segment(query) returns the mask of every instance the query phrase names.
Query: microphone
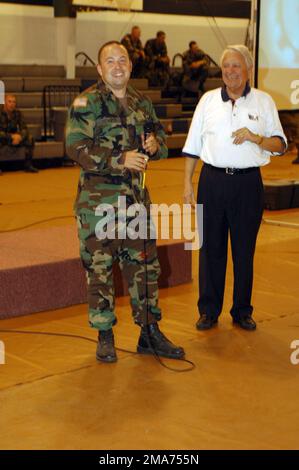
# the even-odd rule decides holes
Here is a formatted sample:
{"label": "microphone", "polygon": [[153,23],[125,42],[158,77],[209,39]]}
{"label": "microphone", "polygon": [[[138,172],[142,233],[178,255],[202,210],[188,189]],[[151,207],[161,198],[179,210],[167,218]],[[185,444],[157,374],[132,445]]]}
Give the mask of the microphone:
{"label": "microphone", "polygon": [[[144,125],[144,142],[154,131],[154,125],[152,121],[146,121]],[[144,171],[142,175],[142,189],[146,188],[145,187],[145,183],[146,171]],[[143,153],[144,153],[146,161],[146,164],[148,161],[150,156],[148,151],[147,153],[143,148],[142,154]]]}
{"label": "microphone", "polygon": [[144,137],[145,141],[154,131],[154,125],[152,121],[146,121],[144,125]]}

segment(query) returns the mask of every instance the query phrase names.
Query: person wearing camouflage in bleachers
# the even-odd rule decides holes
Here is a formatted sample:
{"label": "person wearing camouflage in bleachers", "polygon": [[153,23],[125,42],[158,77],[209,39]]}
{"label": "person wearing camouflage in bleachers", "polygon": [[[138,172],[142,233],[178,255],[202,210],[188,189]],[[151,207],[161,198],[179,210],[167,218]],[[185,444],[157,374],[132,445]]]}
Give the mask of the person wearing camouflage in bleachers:
{"label": "person wearing camouflage in bleachers", "polygon": [[[111,41],[100,48],[98,56],[99,63],[97,69],[101,78],[99,82],[76,98],[69,112],[66,131],[66,149],[69,156],[81,166],[81,174],[75,207],[79,228],[78,232],[81,248],[81,258],[87,273],[88,288],[89,318],[90,325],[99,331],[96,358],[104,362],[113,362],[117,361],[112,327],[116,322],[114,307],[114,289],[112,273],[112,262],[117,260],[128,282],[132,310],[135,323],[142,326],[137,351],[144,354],[158,354],[166,357],[179,358],[184,357],[184,350],[172,344],[159,330],[157,322],[162,317],[158,302],[158,291],[157,282],[160,270],[157,254],[155,239],[133,239],[116,235],[115,239],[100,239],[96,230],[104,220],[99,210],[103,204],[109,204],[120,217],[119,196],[125,197],[126,208],[135,203],[144,203],[149,213],[150,198],[147,189],[142,189],[141,179],[146,166],[146,156],[138,148],[147,153],[151,159],[167,158],[167,150],[163,129],[155,114],[151,101],[128,84],[132,67],[127,51],[119,42]],[[154,131],[144,140],[144,124],[148,121],[152,122]],[[118,234],[118,230],[129,225],[129,217],[122,226],[121,220],[116,225],[114,234]]]}
{"label": "person wearing camouflage in bleachers", "polygon": [[168,56],[166,42],[165,43],[166,35],[164,31],[158,31],[155,38],[148,40],[145,45],[145,51],[147,62],[148,73],[147,74],[148,79],[151,86],[160,86],[166,88],[168,84],[170,77],[170,60]]}
{"label": "person wearing camouflage in bleachers", "polygon": [[145,77],[146,70],[145,65],[145,53],[140,39],[141,33],[141,29],[137,26],[133,26],[131,32],[131,33],[124,36],[121,42],[126,48],[128,52],[130,59],[132,63],[132,69],[131,78],[141,78]]}
{"label": "person wearing camouflage in bleachers", "polygon": [[189,49],[183,53],[183,64],[184,74],[182,84],[184,90],[194,93],[198,93],[199,90],[203,91],[203,86],[205,81],[208,76],[208,72],[210,63],[210,59],[204,51],[200,49],[195,41],[190,41],[189,45]]}
{"label": "person wearing camouflage in bleachers", "polygon": [[[17,160],[21,152],[24,159],[25,157],[24,167],[25,171],[37,174],[38,170],[32,166],[32,159],[34,144],[33,138],[29,132],[21,111],[17,109],[16,97],[12,94],[6,94],[4,105],[0,105],[0,160]],[[0,175],[2,172],[0,168]]]}

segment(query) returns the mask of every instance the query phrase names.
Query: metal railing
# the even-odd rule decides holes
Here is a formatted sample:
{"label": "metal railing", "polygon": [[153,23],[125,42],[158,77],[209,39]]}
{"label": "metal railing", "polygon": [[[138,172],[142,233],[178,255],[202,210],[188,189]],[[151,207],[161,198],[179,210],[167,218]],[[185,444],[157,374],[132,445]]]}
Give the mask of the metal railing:
{"label": "metal railing", "polygon": [[92,60],[94,59],[92,59],[83,51],[79,51],[81,52],[76,53],[75,58],[77,59],[78,57],[83,56],[84,58],[83,66],[86,66],[88,61],[92,64],[90,65],[96,66],[96,63]]}
{"label": "metal railing", "polygon": [[183,55],[180,53],[176,53],[173,58],[172,60],[172,64],[173,68],[175,66],[175,62],[178,57],[181,58],[181,65],[182,67],[183,59]]}
{"label": "metal railing", "polygon": [[66,108],[70,106],[75,98],[81,91],[81,87],[78,85],[49,85],[44,87],[43,92],[43,122],[44,126],[43,133],[43,140],[46,141],[49,137],[53,137],[54,133],[54,126],[53,111],[54,107],[62,107]]}
{"label": "metal railing", "polygon": [[[183,62],[183,55],[180,53],[176,53],[173,58],[172,61],[172,66],[175,66],[175,62],[177,58],[181,58],[182,64]],[[217,63],[210,55],[206,54],[206,55],[210,62],[212,64],[216,67],[220,67],[219,66]]]}

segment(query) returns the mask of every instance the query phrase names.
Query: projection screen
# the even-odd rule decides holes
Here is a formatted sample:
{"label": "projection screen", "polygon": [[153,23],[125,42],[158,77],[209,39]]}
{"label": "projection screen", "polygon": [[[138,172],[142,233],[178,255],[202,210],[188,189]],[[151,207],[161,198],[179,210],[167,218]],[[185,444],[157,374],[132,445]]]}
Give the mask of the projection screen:
{"label": "projection screen", "polygon": [[256,75],[258,88],[271,94],[277,105],[278,109],[299,109],[299,0],[258,0],[258,10],[257,29],[258,33],[256,57],[257,58]]}

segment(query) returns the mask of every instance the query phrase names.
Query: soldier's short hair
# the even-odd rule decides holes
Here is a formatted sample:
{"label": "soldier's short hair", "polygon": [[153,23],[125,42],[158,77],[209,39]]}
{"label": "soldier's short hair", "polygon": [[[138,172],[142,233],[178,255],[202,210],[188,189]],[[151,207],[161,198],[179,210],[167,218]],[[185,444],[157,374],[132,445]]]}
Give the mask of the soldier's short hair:
{"label": "soldier's short hair", "polygon": [[194,41],[190,41],[189,43],[189,47],[191,50],[191,47],[195,44],[197,44],[196,41],[192,40]]}
{"label": "soldier's short hair", "polygon": [[5,94],[5,99],[10,98],[8,97],[16,99],[16,95],[13,93],[9,93],[9,92]]}
{"label": "soldier's short hair", "polygon": [[163,35],[167,36],[166,35],[166,33],[165,32],[160,30],[160,31],[157,32],[156,36],[157,38],[162,36]]}
{"label": "soldier's short hair", "polygon": [[119,41],[113,40],[105,43],[101,46],[98,52],[98,63],[100,64],[101,55],[104,49],[109,46],[114,44],[123,47],[127,52],[127,50]]}
{"label": "soldier's short hair", "polygon": [[6,93],[4,98],[5,106],[6,104],[6,103],[9,98],[13,98],[15,101],[16,103],[17,101],[17,99],[15,94],[11,93],[7,92],[9,93]]}

